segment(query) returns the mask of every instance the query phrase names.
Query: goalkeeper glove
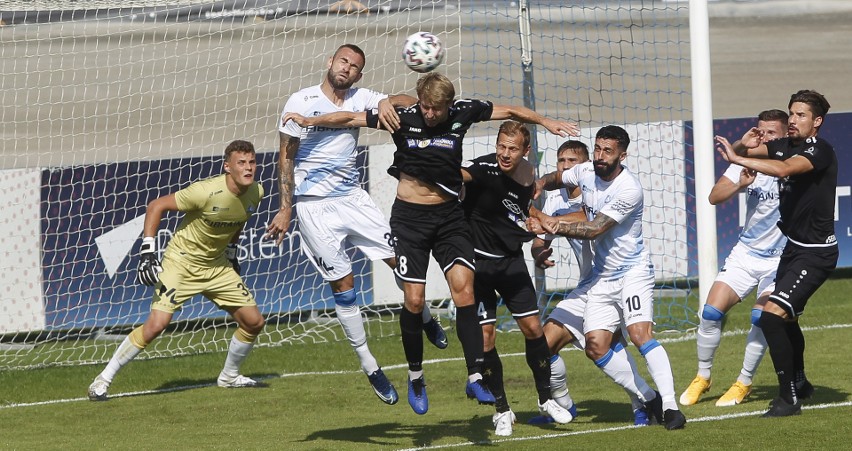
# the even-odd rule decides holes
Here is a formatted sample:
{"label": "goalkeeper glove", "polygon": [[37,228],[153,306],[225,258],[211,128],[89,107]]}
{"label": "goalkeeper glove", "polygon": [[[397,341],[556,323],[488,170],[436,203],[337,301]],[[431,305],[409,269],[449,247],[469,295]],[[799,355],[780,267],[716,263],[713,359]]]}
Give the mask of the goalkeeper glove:
{"label": "goalkeeper glove", "polygon": [[237,244],[229,243],[226,248],[225,253],[226,258],[231,264],[234,269],[238,275],[241,275],[241,270],[239,261],[238,256],[238,249]]}
{"label": "goalkeeper glove", "polygon": [[156,242],[154,237],[144,237],[140,249],[139,263],[137,271],[137,281],[142,284],[148,286],[154,286],[159,280],[159,273],[163,270],[156,254]]}

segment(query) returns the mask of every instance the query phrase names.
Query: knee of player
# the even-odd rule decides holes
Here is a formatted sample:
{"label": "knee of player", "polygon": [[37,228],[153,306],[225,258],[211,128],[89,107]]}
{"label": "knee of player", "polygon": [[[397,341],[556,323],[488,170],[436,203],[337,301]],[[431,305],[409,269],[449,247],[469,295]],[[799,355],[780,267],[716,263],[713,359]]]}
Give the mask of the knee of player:
{"label": "knee of player", "polygon": [[586,335],[586,343],[585,352],[587,357],[594,361],[598,361],[610,352],[610,348],[609,343],[607,343],[599,337],[591,336]]}
{"label": "knee of player", "polygon": [[528,317],[518,319],[517,323],[521,331],[526,339],[536,339],[542,336],[543,334],[541,323],[537,315],[533,315]]}
{"label": "knee of player", "polygon": [[702,320],[709,321],[722,321],[726,313],[719,309],[708,304],[705,304],[701,316]]}
{"label": "knee of player", "polygon": [[751,324],[755,326],[760,327],[760,319],[762,315],[763,311],[761,308],[752,308],[751,313]]}

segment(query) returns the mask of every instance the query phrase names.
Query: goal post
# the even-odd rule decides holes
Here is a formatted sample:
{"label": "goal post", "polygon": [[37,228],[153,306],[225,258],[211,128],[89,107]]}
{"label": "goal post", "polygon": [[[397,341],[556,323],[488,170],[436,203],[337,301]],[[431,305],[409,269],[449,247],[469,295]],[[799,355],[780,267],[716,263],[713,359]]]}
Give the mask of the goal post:
{"label": "goal post", "polygon": [[[248,139],[258,150],[258,179],[268,194],[241,236],[240,255],[246,279],[269,323],[258,341],[261,346],[345,339],[334,319],[332,292],[301,253],[298,227],[292,226],[281,247],[261,238],[279,202],[276,179],[278,113],[291,92],[321,82],[327,59],[341,43],[357,43],[368,55],[361,86],[389,93],[413,93],[417,75],[401,63],[401,42],[415,30],[437,33],[448,50],[440,70],[456,82],[457,95],[523,106],[525,96],[535,95],[535,109],[545,115],[580,122],[583,141],[590,145],[596,129],[605,124],[625,125],[633,139],[627,165],[639,174],[646,188],[646,234],[658,273],[658,324],[681,330],[694,324],[696,262],[693,164],[685,142],[684,121],[691,119],[688,8],[685,3],[635,1],[567,2],[530,0],[523,56],[518,4],[508,2],[443,0],[279,1],[20,1],[10,0],[0,14],[0,115],[0,180],[2,205],[11,212],[0,226],[4,292],[0,294],[0,369],[105,362],[121,337],[145,318],[150,307],[150,289],[134,282],[142,220],[148,201],[220,172],[223,148],[233,139]],[[198,297],[189,302],[171,326],[143,355],[157,357],[226,350],[232,323],[211,304]],[[397,335],[401,294],[385,266],[372,264],[352,250],[358,299],[369,319],[367,333],[374,337]],[[388,213],[396,183],[384,173],[390,151],[387,133],[362,131],[359,160],[364,185]],[[545,273],[544,295],[555,301],[577,282],[571,257],[557,240],[558,267]],[[474,125],[466,140],[468,158],[493,150],[497,122]],[[560,139],[537,130],[537,154],[542,172],[553,166]],[[430,301],[436,304],[448,296],[439,271],[429,278]],[[158,238],[165,245],[180,217],[174,213],[164,218]],[[534,83],[524,83],[524,64],[535,73]]]}

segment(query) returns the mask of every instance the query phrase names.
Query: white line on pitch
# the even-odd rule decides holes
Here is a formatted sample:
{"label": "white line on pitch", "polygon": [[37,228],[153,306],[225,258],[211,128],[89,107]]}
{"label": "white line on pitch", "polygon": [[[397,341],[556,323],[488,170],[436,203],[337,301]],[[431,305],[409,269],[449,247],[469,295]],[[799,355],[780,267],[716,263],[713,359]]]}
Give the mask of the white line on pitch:
{"label": "white line on pitch", "polygon": [[[559,433],[553,433],[530,436],[511,438],[479,441],[475,442],[470,441],[451,444],[438,445],[410,448],[404,448],[399,451],[415,451],[486,445],[547,439],[592,434],[625,430],[637,428],[636,426],[629,425],[624,426]],[[688,419],[690,423],[699,422],[718,421],[743,417],[755,416],[764,413],[765,409],[764,410],[722,415],[701,417],[692,419]],[[803,405],[802,410],[811,410],[844,407],[852,406],[852,401],[845,401],[836,403],[827,403],[812,405]]]}
{"label": "white line on pitch", "polygon": [[[159,389],[109,394],[110,398],[130,397],[144,395],[159,394],[215,386],[215,383],[208,383]],[[359,374],[363,372],[359,370],[342,370],[334,371],[286,373],[276,376],[258,377],[257,380],[262,380],[308,376]],[[16,403],[0,405],[0,410],[11,408],[36,406],[57,404],[82,401],[88,401],[87,397],[72,398],[25,403]],[[852,324],[834,324],[830,325],[801,327],[803,331],[809,331],[851,328]],[[695,333],[689,333],[684,336],[658,339],[660,343],[674,343],[694,340]],[[425,360],[423,364],[430,364],[460,361],[465,360],[461,357]],[[723,332],[723,336],[745,335],[749,331],[740,329]],[[407,364],[384,365],[383,369],[398,369],[407,368]],[[513,357],[524,356],[524,353],[506,353],[500,357]],[[561,352],[578,351],[576,347],[568,347]],[[619,430],[623,428],[612,428],[605,431]],[[749,413],[737,414],[743,416],[751,415]],[[818,406],[811,406],[806,408],[814,408]],[[702,420],[689,420],[693,422]]]}

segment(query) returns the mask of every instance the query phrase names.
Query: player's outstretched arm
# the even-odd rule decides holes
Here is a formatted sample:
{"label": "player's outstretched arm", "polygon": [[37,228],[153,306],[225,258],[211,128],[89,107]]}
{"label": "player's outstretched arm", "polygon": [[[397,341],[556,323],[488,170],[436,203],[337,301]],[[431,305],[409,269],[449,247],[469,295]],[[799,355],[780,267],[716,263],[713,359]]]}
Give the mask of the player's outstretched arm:
{"label": "player's outstretched arm", "polygon": [[280,207],[277,213],[271,220],[267,226],[267,230],[264,239],[275,239],[277,246],[281,244],[289,227],[292,214],[292,207],[293,195],[295,187],[295,176],[294,172],[295,162],[295,156],[298,150],[300,142],[299,138],[295,137],[279,132],[279,146],[278,179],[280,203]]}
{"label": "player's outstretched arm", "polygon": [[338,112],[326,114],[314,117],[306,117],[296,113],[288,112],[282,117],[282,125],[292,120],[302,127],[325,127],[336,128],[359,127],[367,127],[366,112],[352,113],[354,112]]}
{"label": "player's outstretched arm", "polygon": [[521,122],[541,125],[547,129],[550,133],[563,137],[572,136],[579,136],[579,127],[577,123],[566,121],[551,119],[544,116],[528,108],[520,106],[500,105],[494,104],[490,120],[499,120],[512,119]]}
{"label": "player's outstretched arm", "polygon": [[[814,167],[810,160],[800,155],[795,156],[783,161],[763,158],[753,158],[740,155],[728,141],[725,137],[717,136],[716,139],[718,153],[727,161],[761,173],[775,177],[781,178],[813,171]],[[760,144],[764,148],[767,146]]]}

